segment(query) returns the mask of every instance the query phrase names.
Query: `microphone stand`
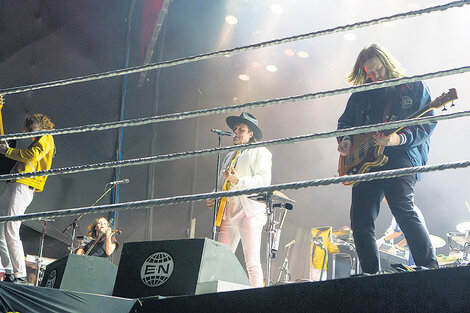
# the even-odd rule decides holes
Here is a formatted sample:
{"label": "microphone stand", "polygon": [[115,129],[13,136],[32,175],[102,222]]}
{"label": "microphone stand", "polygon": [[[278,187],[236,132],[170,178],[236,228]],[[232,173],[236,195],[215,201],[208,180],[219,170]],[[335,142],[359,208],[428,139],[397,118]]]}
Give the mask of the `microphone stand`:
{"label": "microphone stand", "polygon": [[327,251],[325,246],[323,242],[323,238],[322,237],[318,237],[314,239],[313,240],[313,245],[312,254],[311,258],[312,258],[311,262],[313,263],[313,258],[317,247],[321,249],[324,253],[323,262],[322,260],[322,265],[320,273],[319,281],[322,281],[323,277],[323,274],[325,270],[326,261],[327,255]]}
{"label": "microphone stand", "polygon": [[[72,228],[71,241],[71,245],[69,249],[70,250],[69,254],[73,254],[74,250],[75,250],[74,245],[76,230],[77,226],[79,229],[78,221],[86,214],[82,214],[79,216],[70,224],[62,231],[64,233],[71,228]],[[112,184],[111,187],[109,182],[105,187],[105,192],[90,206],[92,207],[96,205],[104,196],[114,188],[117,184]]]}
{"label": "microphone stand", "polygon": [[271,286],[271,261],[275,256],[272,249],[273,247],[273,241],[276,230],[274,220],[274,206],[272,198],[272,192],[266,192],[266,205],[267,215],[268,219],[266,228],[267,236],[267,242],[266,265],[266,271],[265,286]]}
{"label": "microphone stand", "polygon": [[42,219],[43,224],[43,228],[42,235],[40,240],[40,244],[39,253],[37,259],[36,258],[37,264],[37,270],[36,277],[35,286],[39,286],[39,283],[42,279],[43,274],[42,263],[42,259],[44,244],[46,229],[46,223],[48,222],[52,222],[55,220],[51,219]]}
{"label": "microphone stand", "polygon": [[283,283],[287,283],[291,278],[290,276],[288,260],[290,249],[292,245],[289,245],[288,249],[287,247],[286,257],[281,267],[280,266],[280,271],[277,283],[281,283],[281,279],[283,271],[285,273],[285,277]]}
{"label": "microphone stand", "polygon": [[[212,240],[216,240],[216,232],[217,228],[216,224],[217,214],[218,205],[220,201],[219,199],[215,199],[214,204],[213,214],[212,231],[211,238]],[[219,182],[220,168],[220,152],[218,152],[217,155],[217,165],[216,172],[215,187],[215,191],[219,190],[218,189]],[[222,134],[217,132],[218,136],[218,148],[221,148],[221,140]]]}

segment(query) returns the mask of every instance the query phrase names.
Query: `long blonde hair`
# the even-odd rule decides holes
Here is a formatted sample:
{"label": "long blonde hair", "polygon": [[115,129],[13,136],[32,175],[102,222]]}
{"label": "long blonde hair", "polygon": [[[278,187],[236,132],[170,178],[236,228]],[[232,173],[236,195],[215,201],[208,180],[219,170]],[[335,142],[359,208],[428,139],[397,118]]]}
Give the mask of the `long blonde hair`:
{"label": "long blonde hair", "polygon": [[364,63],[372,57],[377,56],[384,66],[385,70],[385,79],[391,79],[395,78],[404,77],[405,73],[400,63],[389,53],[382,47],[376,44],[373,44],[368,47],[362,49],[357,58],[354,66],[351,72],[346,77],[346,79],[351,85],[356,86],[364,84],[368,81],[369,78],[364,68]]}

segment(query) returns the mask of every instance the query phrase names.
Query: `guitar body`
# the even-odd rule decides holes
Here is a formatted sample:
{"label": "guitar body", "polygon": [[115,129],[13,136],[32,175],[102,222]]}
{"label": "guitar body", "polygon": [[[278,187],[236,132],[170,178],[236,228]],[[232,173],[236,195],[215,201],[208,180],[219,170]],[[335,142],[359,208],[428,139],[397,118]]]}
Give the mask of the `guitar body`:
{"label": "guitar body", "polygon": [[[383,166],[387,163],[388,159],[384,154],[383,156],[384,147],[375,144],[373,138],[373,134],[370,133],[366,134],[357,134],[352,137],[352,145],[350,154],[346,156],[340,156],[338,170],[340,176],[347,175],[360,174],[368,172],[371,168]],[[343,184],[350,186],[355,186],[358,182],[346,182]]]}
{"label": "guitar body", "polygon": [[220,199],[219,204],[217,211],[216,222],[216,226],[220,226],[222,220],[225,207],[227,199],[226,197]]}
{"label": "guitar body", "polygon": [[[367,133],[365,134],[357,134],[352,137],[352,145],[350,153],[348,156],[344,156],[340,155],[338,170],[340,176],[347,175],[361,174],[370,171],[370,168],[384,166],[389,159],[383,155],[384,147],[376,145],[373,139],[373,133]],[[453,88],[446,93],[444,93],[439,97],[427,104],[425,107],[418,111],[407,117],[407,119],[417,118],[434,109],[440,108],[447,103],[457,99],[457,91]],[[403,128],[399,128],[394,130],[387,130],[382,133],[386,136],[390,136]],[[345,182],[344,185],[353,186],[360,182]]]}
{"label": "guitar body", "polygon": [[[0,155],[0,175],[9,174],[12,169],[15,165],[17,161],[6,157],[5,155],[1,154]],[[16,140],[9,140],[8,143],[10,147],[15,148],[16,146]]]}

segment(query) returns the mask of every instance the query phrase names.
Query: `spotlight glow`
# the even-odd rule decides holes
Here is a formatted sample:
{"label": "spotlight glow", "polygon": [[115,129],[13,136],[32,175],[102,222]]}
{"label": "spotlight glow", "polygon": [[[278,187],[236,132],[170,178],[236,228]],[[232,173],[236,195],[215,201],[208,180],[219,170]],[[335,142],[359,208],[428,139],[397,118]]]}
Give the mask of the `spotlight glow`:
{"label": "spotlight glow", "polygon": [[284,51],[284,55],[289,56],[287,57],[291,57],[295,56],[295,54],[294,50],[290,49],[285,49]]}
{"label": "spotlight glow", "polygon": [[257,62],[258,61],[253,61],[252,63],[252,67],[258,69],[262,67],[261,63]]}
{"label": "spotlight glow", "polygon": [[356,40],[356,36],[352,33],[347,33],[344,35],[344,39],[348,41],[354,41]]}
{"label": "spotlight glow", "polygon": [[275,72],[279,69],[274,65],[267,65],[266,68],[267,71],[271,72]]}
{"label": "spotlight glow", "polygon": [[301,58],[307,58],[309,57],[309,53],[308,53],[305,51],[299,51],[298,53],[297,51],[297,56]]}
{"label": "spotlight glow", "polygon": [[284,9],[283,8],[281,5],[277,4],[273,4],[270,6],[270,10],[275,14],[280,15],[282,14]]}
{"label": "spotlight glow", "polygon": [[230,25],[234,25],[238,23],[238,19],[234,16],[233,15],[229,15],[225,17],[225,21]]}
{"label": "spotlight glow", "polygon": [[241,80],[243,81],[247,81],[251,78],[247,75],[245,74],[241,74],[237,77]]}

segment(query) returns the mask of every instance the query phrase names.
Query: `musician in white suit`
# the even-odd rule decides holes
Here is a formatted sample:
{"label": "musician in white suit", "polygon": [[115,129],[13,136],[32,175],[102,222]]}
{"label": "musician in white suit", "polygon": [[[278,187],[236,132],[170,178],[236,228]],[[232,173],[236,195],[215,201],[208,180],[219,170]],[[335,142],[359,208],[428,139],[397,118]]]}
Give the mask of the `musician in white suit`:
{"label": "musician in white suit", "polygon": [[[218,241],[227,244],[234,254],[241,239],[250,284],[254,287],[260,287],[264,286],[260,255],[262,230],[267,221],[265,204],[249,199],[246,195],[227,198],[218,235]],[[229,182],[228,190],[236,190],[268,186],[271,184],[272,154],[266,147],[257,147],[229,152],[221,164],[221,183]],[[234,145],[242,145],[262,139],[262,133],[258,126],[258,121],[252,114],[244,112],[239,116],[228,116],[226,122],[235,134],[233,141]],[[206,201],[208,207],[213,208],[214,200],[210,199]]]}

